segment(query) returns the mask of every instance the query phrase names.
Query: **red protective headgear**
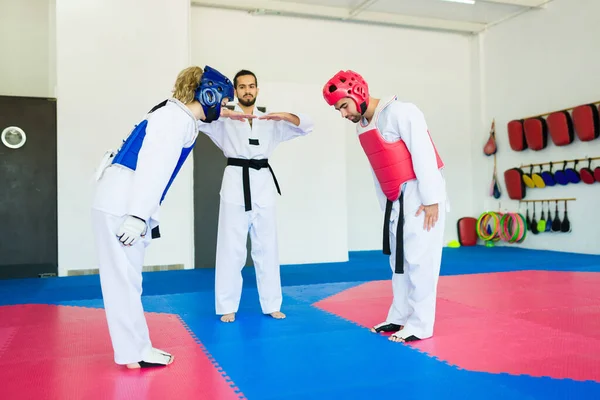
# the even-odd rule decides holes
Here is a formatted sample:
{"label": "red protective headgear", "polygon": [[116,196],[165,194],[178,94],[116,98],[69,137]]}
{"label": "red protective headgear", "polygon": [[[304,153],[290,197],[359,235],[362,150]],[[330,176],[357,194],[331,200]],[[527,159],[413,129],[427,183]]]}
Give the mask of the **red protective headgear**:
{"label": "red protective headgear", "polygon": [[323,95],[327,103],[333,106],[341,99],[345,97],[348,97],[352,99],[356,105],[357,109],[362,115],[366,110],[369,103],[369,95],[368,86],[362,76],[355,72],[350,70],[345,71],[340,71],[336,74],[327,82],[323,88]]}

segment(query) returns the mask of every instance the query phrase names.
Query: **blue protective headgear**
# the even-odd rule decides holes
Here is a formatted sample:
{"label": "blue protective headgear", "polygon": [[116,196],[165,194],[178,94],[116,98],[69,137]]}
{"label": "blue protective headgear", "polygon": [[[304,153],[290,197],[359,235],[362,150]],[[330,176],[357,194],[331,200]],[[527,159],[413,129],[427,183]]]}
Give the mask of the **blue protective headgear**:
{"label": "blue protective headgear", "polygon": [[230,101],[234,99],[234,90],[232,82],[225,76],[215,69],[208,66],[205,66],[200,85],[196,91],[195,95],[195,99],[201,103],[206,118],[205,122],[211,122],[219,118],[221,110],[221,103],[223,99],[227,97]]}

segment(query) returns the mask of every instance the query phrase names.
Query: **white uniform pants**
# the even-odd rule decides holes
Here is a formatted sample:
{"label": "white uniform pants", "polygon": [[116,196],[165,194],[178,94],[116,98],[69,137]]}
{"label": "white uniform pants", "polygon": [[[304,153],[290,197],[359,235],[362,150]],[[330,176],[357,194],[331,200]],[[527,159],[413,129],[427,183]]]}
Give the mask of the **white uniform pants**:
{"label": "white uniform pants", "polygon": [[439,204],[438,209],[439,216],[434,228],[428,231],[423,228],[424,222],[424,212],[415,217],[416,210],[412,207],[405,207],[412,202],[408,202],[405,193],[404,222],[404,274],[393,273],[395,264],[397,218],[390,222],[390,229],[391,254],[389,259],[392,271],[393,301],[388,313],[387,322],[405,326],[402,332],[409,336],[413,335],[421,339],[425,339],[433,336],[436,307],[437,286],[439,277],[442,254],[446,207],[445,203]]}
{"label": "white uniform pants", "polygon": [[238,312],[241,296],[243,279],[241,273],[246,261],[247,253],[246,243],[249,231],[251,242],[251,254],[255,270],[261,308],[264,314],[269,314],[280,310],[282,302],[282,293],[280,277],[280,268],[278,256],[278,248],[275,206],[262,208],[253,205],[252,210],[246,212],[244,205],[237,205],[221,201],[220,205],[216,257],[216,287],[215,292],[216,314],[221,315]]}
{"label": "white uniform pants", "polygon": [[125,217],[118,217],[96,210],[92,210],[92,220],[99,267],[100,280],[106,316],[114,353],[115,362],[122,365],[141,361],[144,354],[148,353],[152,347],[141,301],[142,287],[142,271],[145,249],[151,240],[150,230],[143,240],[138,240],[132,247],[124,247],[118,240],[116,233]]}

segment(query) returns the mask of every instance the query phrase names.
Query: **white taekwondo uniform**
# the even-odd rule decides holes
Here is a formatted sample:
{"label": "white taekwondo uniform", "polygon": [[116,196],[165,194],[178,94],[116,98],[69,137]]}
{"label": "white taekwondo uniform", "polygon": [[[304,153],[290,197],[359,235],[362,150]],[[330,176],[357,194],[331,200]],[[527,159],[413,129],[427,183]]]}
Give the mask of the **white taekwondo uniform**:
{"label": "white taekwondo uniform", "polygon": [[[363,117],[357,125],[357,134],[376,128],[384,139],[388,142],[404,141],[412,159],[412,166],[417,179],[405,182],[401,187],[403,195],[403,273],[395,273],[397,234],[400,200],[393,201],[389,225],[389,232],[391,252],[389,259],[392,272],[393,300],[385,322],[405,326],[398,334],[404,338],[412,336],[422,339],[432,337],[435,318],[437,287],[440,270],[446,214],[449,210],[444,176],[436,161],[436,155],[423,113],[414,104],[398,101],[394,95],[380,100],[370,124]],[[421,205],[429,205],[438,203],[439,219],[430,232],[424,229],[424,213],[415,215]],[[383,211],[388,201],[372,168],[377,195]]]}
{"label": "white taekwondo uniform", "polygon": [[[185,105],[172,97],[164,106],[147,115],[148,124],[143,142],[138,155],[135,171],[118,164],[100,166],[103,173],[97,184],[92,209],[92,218],[102,291],[109,330],[114,350],[114,359],[117,364],[128,364],[147,359],[152,347],[141,301],[142,287],[142,270],[146,248],[151,242],[151,230],[158,226],[161,199],[184,150],[191,151],[198,134],[195,117]],[[131,246],[123,246],[117,237],[118,230],[129,214],[146,220],[147,234]]]}
{"label": "white taekwondo uniform", "polygon": [[[262,312],[266,314],[280,311],[282,300],[276,221],[275,197],[277,189],[275,176],[263,161],[260,169],[248,168],[249,191],[244,194],[244,168],[236,165],[229,165],[225,168],[221,185],[216,257],[216,273],[215,292],[216,314],[221,315],[237,312],[242,292],[242,270],[245,264],[247,253],[246,242],[249,231],[251,242],[251,254],[256,272],[257,285]],[[287,121],[280,121],[252,119],[252,123],[223,118],[208,124],[198,121],[198,129],[209,136],[228,159],[237,159],[240,164],[247,160],[267,160],[280,143],[312,132],[314,125],[311,119],[304,114],[294,113],[300,120],[299,127]],[[255,106],[254,115],[259,116],[264,115]],[[243,111],[237,104],[234,111]],[[258,161],[253,161],[258,168]]]}

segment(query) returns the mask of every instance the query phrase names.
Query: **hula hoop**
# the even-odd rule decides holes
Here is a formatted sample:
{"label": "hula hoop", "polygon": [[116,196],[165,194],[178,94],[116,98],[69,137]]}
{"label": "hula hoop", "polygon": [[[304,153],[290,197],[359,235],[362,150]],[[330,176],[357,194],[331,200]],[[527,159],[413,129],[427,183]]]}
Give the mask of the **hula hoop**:
{"label": "hula hoop", "polygon": [[522,243],[525,239],[527,235],[527,229],[525,219],[523,215],[519,213],[511,213],[513,212],[503,213],[489,211],[481,214],[477,221],[476,228],[477,236],[481,239],[487,242],[495,242],[501,240],[510,243]]}
{"label": "hula hoop", "polygon": [[[496,241],[500,240],[499,232],[500,230],[500,221],[502,214],[493,212],[484,212],[479,218],[477,222],[476,229],[477,234],[480,239],[487,241]],[[491,228],[491,233],[487,234],[487,227]],[[488,225],[492,221],[494,222],[491,227]]]}
{"label": "hula hoop", "polygon": [[524,225],[524,221],[520,215],[516,213],[507,213],[501,218],[500,225],[500,235],[502,240],[506,241],[510,243],[515,243],[523,240],[524,232],[525,232]]}

